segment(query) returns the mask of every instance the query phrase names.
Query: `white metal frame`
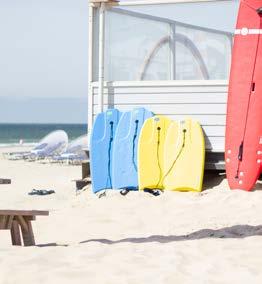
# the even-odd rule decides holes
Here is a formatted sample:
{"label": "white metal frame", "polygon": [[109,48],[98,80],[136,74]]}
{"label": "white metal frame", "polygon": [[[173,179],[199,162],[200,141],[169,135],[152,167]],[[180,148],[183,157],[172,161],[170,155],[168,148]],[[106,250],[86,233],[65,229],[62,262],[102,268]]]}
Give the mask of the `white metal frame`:
{"label": "white metal frame", "polygon": [[[112,2],[106,3],[106,5],[115,6],[130,6],[149,5],[170,4],[179,3],[189,3],[208,2],[226,2],[229,0],[143,0],[139,1],[133,0],[135,1],[130,0],[132,1],[128,1]],[[94,3],[89,3],[94,7],[98,7],[99,5],[100,4]],[[103,3],[105,2],[100,2]]]}
{"label": "white metal frame", "polygon": [[100,112],[103,112],[103,108],[104,102],[103,104],[104,84],[104,65],[105,61],[104,58],[105,34],[105,11],[106,7],[104,2],[102,2],[99,11],[99,65],[99,73],[98,77],[99,85],[99,108]]}
{"label": "white metal frame", "polygon": [[94,19],[94,7],[91,5],[89,5],[89,35],[88,58],[88,135],[89,133],[89,129],[93,122],[92,115],[89,115],[93,113],[93,97],[92,92],[93,72],[93,39]]}
{"label": "white metal frame", "polygon": [[[186,86],[210,86],[214,85],[219,86],[223,86],[228,85],[228,81],[226,80],[163,80],[159,81],[158,80],[154,81],[104,81],[104,87],[110,86],[115,87],[156,87],[181,86],[181,85]],[[99,82],[92,82],[91,85],[93,87],[99,87]]]}
{"label": "white metal frame", "polygon": [[117,6],[129,6],[146,5],[154,5],[165,4],[182,3],[207,2],[227,2],[227,0],[161,0],[145,0],[143,1],[132,1],[118,2]]}

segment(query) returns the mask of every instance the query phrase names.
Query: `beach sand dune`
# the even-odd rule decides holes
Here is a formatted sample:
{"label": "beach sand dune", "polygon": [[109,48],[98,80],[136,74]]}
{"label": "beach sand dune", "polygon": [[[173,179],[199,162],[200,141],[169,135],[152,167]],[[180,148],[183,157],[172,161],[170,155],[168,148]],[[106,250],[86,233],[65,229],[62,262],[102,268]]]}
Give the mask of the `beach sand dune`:
{"label": "beach sand dune", "polygon": [[[123,197],[116,191],[109,191],[106,196],[99,199],[91,193],[90,187],[76,196],[73,179],[81,177],[81,168],[77,166],[63,166],[55,164],[45,164],[20,161],[10,161],[0,158],[0,176],[12,179],[12,185],[0,185],[0,209],[27,209],[50,210],[50,217],[40,217],[33,223],[37,247],[12,247],[8,231],[0,231],[0,284],[23,283],[106,283],[110,284],[177,283],[262,283],[262,185],[258,184],[256,192],[230,191],[223,174],[207,174],[205,178],[205,190],[201,193],[165,192],[157,197],[141,192],[131,192]],[[31,196],[27,193],[33,189],[53,189],[57,193],[47,196]],[[10,149],[1,149],[2,153]]]}

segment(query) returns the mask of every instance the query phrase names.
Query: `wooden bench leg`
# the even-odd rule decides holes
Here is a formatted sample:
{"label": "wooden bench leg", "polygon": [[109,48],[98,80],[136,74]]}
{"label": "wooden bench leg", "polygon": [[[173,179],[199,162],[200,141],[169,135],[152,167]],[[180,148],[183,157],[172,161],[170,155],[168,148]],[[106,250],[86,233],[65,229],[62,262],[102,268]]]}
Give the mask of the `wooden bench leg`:
{"label": "wooden bench leg", "polygon": [[35,245],[35,241],[32,227],[31,220],[29,218],[25,217],[18,216],[21,221],[20,225],[21,227],[22,234],[24,245],[25,246],[33,246]]}
{"label": "wooden bench leg", "polygon": [[9,216],[0,216],[0,230],[2,230],[6,229],[6,225],[7,217]]}
{"label": "wooden bench leg", "polygon": [[11,234],[12,244],[15,246],[20,246],[22,245],[20,233],[19,225],[17,221],[15,220],[13,220],[11,230],[10,229]]}

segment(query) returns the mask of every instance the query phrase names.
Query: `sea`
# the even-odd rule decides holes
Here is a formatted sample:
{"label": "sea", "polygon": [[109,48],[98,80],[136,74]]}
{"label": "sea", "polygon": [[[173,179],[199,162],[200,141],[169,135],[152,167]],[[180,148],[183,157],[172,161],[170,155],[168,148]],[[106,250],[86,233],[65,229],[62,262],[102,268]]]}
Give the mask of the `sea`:
{"label": "sea", "polygon": [[0,123],[0,147],[23,145],[35,145],[43,138],[51,132],[55,130],[64,130],[68,135],[70,141],[71,141],[78,137],[82,135],[87,134],[87,124],[24,124],[4,123]]}

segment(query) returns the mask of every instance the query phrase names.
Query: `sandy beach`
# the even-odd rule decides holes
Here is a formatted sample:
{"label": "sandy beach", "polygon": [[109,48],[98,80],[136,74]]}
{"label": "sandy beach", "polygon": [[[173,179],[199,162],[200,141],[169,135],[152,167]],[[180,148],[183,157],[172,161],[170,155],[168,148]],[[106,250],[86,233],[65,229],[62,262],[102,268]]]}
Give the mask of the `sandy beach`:
{"label": "sandy beach", "polygon": [[[205,178],[204,191],[200,193],[165,192],[157,197],[141,192],[131,192],[126,196],[122,196],[116,191],[109,191],[106,197],[100,199],[93,195],[90,187],[76,196],[74,179],[81,177],[81,167],[55,164],[42,164],[38,162],[12,161],[6,160],[0,154],[0,177],[13,179],[11,185],[0,185],[0,209],[34,209],[50,211],[50,217],[39,217],[33,224],[37,247],[12,247],[8,231],[0,231],[0,284],[27,283],[106,283],[110,284],[161,283],[246,283],[262,283],[262,186],[258,185],[254,192],[230,191],[224,174],[207,174]],[[27,193],[33,189],[54,189],[56,194],[44,196],[31,196]],[[11,151],[7,148],[1,148],[1,153]]]}

